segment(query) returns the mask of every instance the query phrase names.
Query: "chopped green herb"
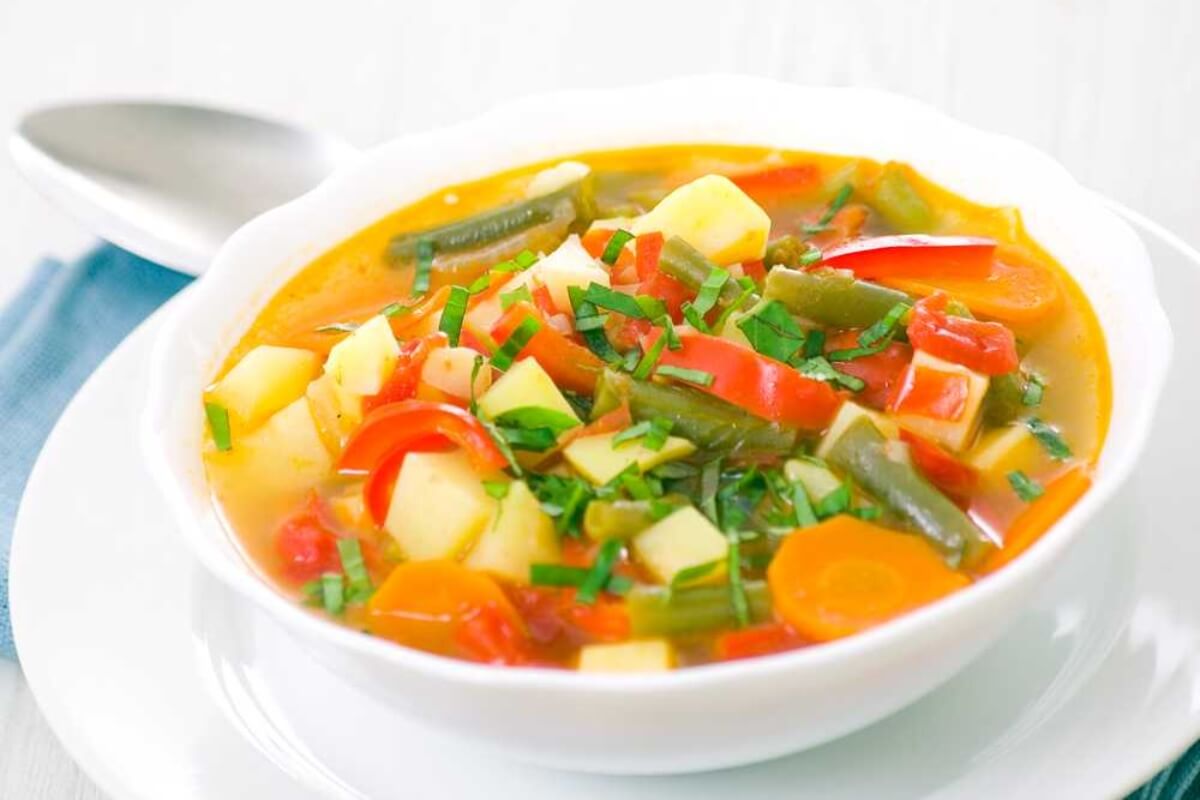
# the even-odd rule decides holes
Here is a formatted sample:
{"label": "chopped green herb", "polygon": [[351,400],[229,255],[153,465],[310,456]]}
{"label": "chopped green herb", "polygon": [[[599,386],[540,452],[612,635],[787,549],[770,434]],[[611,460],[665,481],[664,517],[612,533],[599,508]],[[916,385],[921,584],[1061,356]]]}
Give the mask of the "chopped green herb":
{"label": "chopped green herb", "polygon": [[779,361],[787,363],[805,346],[805,335],[782,303],[776,300],[770,300],[755,313],[740,320],[737,324],[755,351]]}
{"label": "chopped green herb", "polygon": [[882,510],[877,506],[863,506],[856,508],[850,509],[848,513],[864,521],[871,521],[878,520],[882,515]]}
{"label": "chopped green herb", "polygon": [[469,294],[473,296],[482,292],[490,288],[491,280],[489,273],[485,273],[468,285],[467,290]]}
{"label": "chopped green herb", "polygon": [[635,295],[634,299],[643,313],[645,319],[656,320],[667,316],[667,311],[665,303],[659,298],[647,295]]}
{"label": "chopped green herb", "polygon": [[853,193],[853,186],[847,183],[840,188],[817,222],[818,226],[826,226],[831,222],[838,211],[840,211]]}
{"label": "chopped green herb", "polygon": [[749,605],[742,579],[740,557],[740,543],[739,538],[735,532],[731,532],[726,535],[729,541],[727,555],[727,567],[731,602],[738,627],[746,627],[750,622]]}
{"label": "chopped green herb", "polygon": [[700,313],[689,300],[681,305],[681,310],[684,318],[692,327],[698,331],[706,333],[710,332],[709,326]]}
{"label": "chopped green herb", "polygon": [[530,291],[527,285],[522,285],[511,291],[507,292],[500,292],[499,297],[502,311],[507,311],[510,307],[518,302],[524,302],[532,304],[534,302]]}
{"label": "chopped green herb", "polygon": [[594,304],[587,300],[585,293],[579,286],[569,286],[568,291],[569,299],[574,312],[576,329],[583,337],[586,345],[594,354],[610,364],[618,362],[620,357],[605,335],[603,328],[608,319],[608,315],[601,315]]}
{"label": "chopped green herb", "polygon": [[697,312],[702,315],[706,314],[715,307],[720,297],[723,288],[730,278],[730,272],[720,267],[713,267],[701,284],[693,305]]}
{"label": "chopped green herb", "polygon": [[229,415],[227,409],[218,403],[210,402],[205,402],[204,406],[209,429],[213,439],[214,444],[218,450],[224,452],[232,449],[232,441]]}
{"label": "chopped green herb", "polygon": [[345,584],[343,576],[338,573],[326,573],[321,576],[322,603],[325,610],[332,615],[340,615],[345,608]]}
{"label": "chopped green herb", "polygon": [[454,347],[458,346],[462,326],[470,296],[469,290],[461,286],[456,285],[451,287],[439,324],[439,330],[447,335],[449,346]]}
{"label": "chopped green herb", "polygon": [[823,253],[819,248],[809,245],[809,249],[798,258],[798,266],[808,266],[820,261],[823,257]]}
{"label": "chopped green herb", "polygon": [[801,482],[797,481],[792,484],[791,498],[794,510],[795,524],[799,527],[809,527],[818,523],[818,519],[806,489]]}
{"label": "chopped green herb", "polygon": [[402,304],[398,302],[394,302],[387,305],[378,313],[386,318],[390,318],[407,314],[411,312],[414,306]]}
{"label": "chopped green herb", "polygon": [[853,495],[850,482],[844,482],[836,489],[828,493],[817,502],[814,511],[818,518],[823,519],[847,512],[850,508]]}
{"label": "chopped green herb", "polygon": [[526,249],[517,254],[513,260],[522,270],[527,269],[532,266],[537,262],[538,258],[532,251]]}
{"label": "chopped green herb", "polygon": [[634,500],[653,500],[655,492],[648,480],[640,474],[636,464],[632,464],[632,470],[624,470],[618,477],[621,485]]}
{"label": "chopped green herb", "polygon": [[878,343],[889,340],[896,328],[904,317],[911,309],[910,305],[902,302],[895,305],[880,319],[862,331],[858,336],[858,344],[864,348],[869,348]]}
{"label": "chopped green herb", "polygon": [[498,425],[497,430],[513,450],[533,452],[543,452],[555,446],[557,438],[550,428],[532,428],[508,427]]}
{"label": "chopped green herb", "polygon": [[651,424],[648,420],[636,424],[622,431],[612,438],[612,446],[615,450],[618,445],[624,442],[643,437],[650,432]]}
{"label": "chopped green herb", "polygon": [[891,338],[886,338],[876,342],[872,345],[836,350],[829,352],[826,356],[826,360],[830,362],[844,362],[875,355],[881,352],[891,345]]}
{"label": "chopped green herb", "polygon": [[805,358],[810,359],[819,357],[824,353],[824,349],[826,338],[825,331],[818,329],[807,331],[804,352]]}
{"label": "chopped green herb", "polygon": [[555,520],[556,531],[561,534],[576,534],[579,529],[579,523],[583,510],[594,495],[591,485],[579,478],[572,478],[549,474],[530,474],[528,481],[543,510]]}
{"label": "chopped green herb", "polygon": [[[559,587],[578,587],[587,579],[590,569],[557,564],[534,563],[530,565],[530,583],[533,585]],[[618,575],[610,575],[607,584],[603,587],[608,592],[619,595],[627,593],[633,584],[629,579]]]}
{"label": "chopped green herb", "polygon": [[639,364],[643,354],[640,347],[635,346],[624,354],[621,361],[621,367],[624,371],[632,373]]}
{"label": "chopped green herb", "polygon": [[1028,407],[1035,407],[1041,404],[1044,395],[1045,385],[1044,380],[1038,373],[1032,373],[1028,376],[1022,396],[1022,404]]}
{"label": "chopped green herb", "polygon": [[720,523],[717,506],[717,495],[720,486],[721,460],[716,459],[705,464],[702,469],[700,483],[700,500],[698,507],[715,525]]}
{"label": "chopped green herb", "polygon": [[1025,502],[1031,502],[1039,498],[1044,494],[1044,489],[1038,482],[1030,478],[1022,470],[1016,470],[1008,473],[1007,477],[1008,481],[1020,499]]}
{"label": "chopped green herb", "polygon": [[668,589],[669,593],[674,591],[698,579],[708,576],[724,563],[724,559],[718,559],[688,567],[680,570],[672,577]]}
{"label": "chopped green herb", "polygon": [[660,365],[654,372],[655,376],[668,377],[705,387],[712,385],[716,377],[711,373],[705,371],[668,365]]}
{"label": "chopped green herb", "polygon": [[480,418],[480,422],[488,433],[493,442],[501,452],[508,463],[509,467],[513,474],[519,477],[523,476],[523,471],[517,461],[514,453],[507,440],[497,426],[491,422]]}
{"label": "chopped green herb", "polygon": [[648,316],[636,298],[631,295],[618,291],[609,288],[593,282],[587,288],[582,298],[599,308],[604,308],[637,319],[644,319]]}
{"label": "chopped green herb", "polygon": [[637,379],[644,380],[648,378],[655,367],[667,342],[667,337],[664,335],[658,338],[642,356],[632,373],[633,377]]}
{"label": "chopped green herb", "polygon": [[670,419],[662,417],[656,417],[651,420],[651,430],[643,437],[643,446],[652,451],[658,451],[662,449],[669,437],[674,425],[674,421]]}
{"label": "chopped green herb", "polygon": [[1027,427],[1043,446],[1049,455],[1056,460],[1065,460],[1071,457],[1072,451],[1055,428],[1036,417],[1031,417],[1026,420]]}
{"label": "chopped green herb", "polygon": [[606,592],[616,595],[625,595],[632,589],[634,584],[632,580],[624,576],[613,574],[610,577],[605,587]]}
{"label": "chopped green herb", "polygon": [[601,255],[601,261],[609,265],[615,265],[623,249],[628,242],[634,238],[633,234],[623,229],[618,229],[612,234]]}
{"label": "chopped green herb", "polygon": [[594,330],[603,329],[609,318],[608,314],[597,314],[580,318],[576,318],[575,325],[576,331],[581,333]]}
{"label": "chopped green herb", "polygon": [[360,543],[358,539],[351,537],[338,539],[337,547],[342,568],[346,578],[346,601],[353,604],[365,602],[373,592],[372,582],[364,561]]}
{"label": "chopped green herb", "polygon": [[429,239],[421,239],[416,246],[416,266],[412,288],[412,294],[417,295],[425,294],[429,289],[435,249],[434,242]]}
{"label": "chopped green herb", "polygon": [[584,581],[580,584],[576,596],[577,602],[587,605],[594,602],[599,592],[609,581],[613,567],[620,555],[622,544],[619,539],[608,539],[601,545],[595,561]]}
{"label": "chopped green herb", "polygon": [[682,348],[682,343],[669,316],[665,314],[656,319],[653,324],[664,329],[664,337],[667,341],[667,347],[671,350],[678,350]]}
{"label": "chopped green herb", "polygon": [[548,429],[556,436],[580,424],[578,420],[562,411],[536,406],[523,406],[503,412],[492,421],[503,427],[515,427],[529,430],[536,429]]}
{"label": "chopped green herb", "polygon": [[841,372],[835,369],[824,356],[809,358],[800,365],[799,370],[803,375],[820,380],[836,384],[855,392],[861,391],[865,386],[865,382],[858,378]]}
{"label": "chopped green herb", "polygon": [[476,355],[473,360],[472,370],[470,375],[469,396],[469,410],[472,415],[478,416],[478,404],[476,394],[477,378],[484,364],[485,358],[481,355]]}
{"label": "chopped green herb", "polygon": [[510,488],[510,482],[501,480],[483,480],[482,484],[486,494],[496,500],[502,500],[508,495]]}
{"label": "chopped green herb", "polygon": [[513,330],[505,341],[491,358],[491,365],[502,371],[507,370],[521,351],[541,328],[541,322],[533,316],[528,316]]}
{"label": "chopped green herb", "polygon": [[696,466],[685,462],[667,462],[656,467],[650,472],[660,479],[679,479],[697,476],[700,472]]}
{"label": "chopped green herb", "polygon": [[742,287],[743,291],[733,302],[726,306],[712,326],[714,330],[721,331],[729,317],[745,303],[756,292],[757,287],[753,280],[748,277],[744,277],[738,280],[738,285]]}

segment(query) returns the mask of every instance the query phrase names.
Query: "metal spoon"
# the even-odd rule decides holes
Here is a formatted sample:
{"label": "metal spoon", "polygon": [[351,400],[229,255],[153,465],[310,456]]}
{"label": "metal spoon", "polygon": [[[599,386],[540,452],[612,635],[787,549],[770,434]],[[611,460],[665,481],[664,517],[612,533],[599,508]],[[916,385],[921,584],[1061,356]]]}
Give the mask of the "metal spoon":
{"label": "metal spoon", "polygon": [[352,147],[332,136],[238,113],[198,106],[151,102],[101,102],[55,106],[34,111],[23,118],[11,137],[11,151],[18,168],[40,192],[78,218],[96,234],[146,258],[190,274],[202,274],[221,244],[241,225],[262,212],[305,193],[357,152]]}

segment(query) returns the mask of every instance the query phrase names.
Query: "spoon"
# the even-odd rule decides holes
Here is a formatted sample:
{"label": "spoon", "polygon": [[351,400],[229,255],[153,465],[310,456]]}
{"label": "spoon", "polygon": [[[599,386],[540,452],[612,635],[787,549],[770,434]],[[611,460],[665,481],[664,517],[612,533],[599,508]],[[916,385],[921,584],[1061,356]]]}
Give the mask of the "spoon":
{"label": "spoon", "polygon": [[334,137],[269,120],[213,108],[157,102],[98,102],[55,106],[34,111],[22,119],[11,137],[11,152],[20,171],[46,197],[68,211],[98,235],[152,261],[196,276],[204,271],[222,243],[242,224],[267,210],[303,194],[356,154],[354,148]]}

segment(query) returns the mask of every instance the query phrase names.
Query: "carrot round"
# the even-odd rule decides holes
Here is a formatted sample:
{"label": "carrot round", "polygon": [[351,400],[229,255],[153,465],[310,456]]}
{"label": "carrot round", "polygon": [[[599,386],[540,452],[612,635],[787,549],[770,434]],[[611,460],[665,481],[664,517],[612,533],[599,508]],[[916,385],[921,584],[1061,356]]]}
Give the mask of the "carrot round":
{"label": "carrot round", "polygon": [[1005,533],[1003,546],[993,551],[980,567],[980,573],[990,573],[1007,564],[1025,551],[1079,499],[1091,487],[1091,480],[1080,466],[1061,475],[1048,485],[1041,496],[1024,509]]}
{"label": "carrot round", "polygon": [[1020,324],[1035,323],[1047,317],[1059,308],[1062,294],[1057,278],[1049,268],[1031,263],[1015,263],[996,260],[988,277],[981,279],[929,278],[922,279],[891,277],[879,279],[882,284],[914,295],[925,296],[941,291],[962,302],[974,312],[1003,321]]}
{"label": "carrot round", "polygon": [[776,610],[800,635],[811,640],[827,641],[855,634],[938,599],[971,583],[967,576],[949,568],[936,550],[917,536],[895,532],[843,514],[814,527],[796,530],[787,536],[768,568],[768,583]]}
{"label": "carrot round", "polygon": [[520,618],[501,588],[491,577],[448,560],[406,562],[394,568],[367,604],[367,627],[372,634],[407,646],[445,655],[459,655],[458,633],[463,624],[479,615],[482,609],[496,609],[518,629],[522,629]]}

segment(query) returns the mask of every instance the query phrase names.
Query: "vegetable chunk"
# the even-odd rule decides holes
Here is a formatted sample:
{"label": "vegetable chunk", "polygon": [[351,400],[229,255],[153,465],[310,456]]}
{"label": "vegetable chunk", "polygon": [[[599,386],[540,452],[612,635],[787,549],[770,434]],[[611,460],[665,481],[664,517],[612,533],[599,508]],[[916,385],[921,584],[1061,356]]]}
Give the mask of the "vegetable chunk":
{"label": "vegetable chunk", "polygon": [[635,221],[633,233],[640,234],[658,231],[666,237],[679,236],[717,264],[723,265],[762,259],[771,223],[769,216],[744,192],[725,176],[707,175],[678,188],[662,199],[654,209]]}
{"label": "vegetable chunk", "polygon": [[496,574],[517,583],[528,583],[530,574],[530,566],[535,563],[557,563],[560,557],[559,544],[553,521],[541,508],[538,501],[524,481],[514,481],[508,485],[507,493],[498,503],[493,516],[463,563],[467,566]]}
{"label": "vegetable chunk", "polygon": [[379,315],[369,320],[332,348],[325,365],[325,370],[342,388],[360,395],[374,395],[380,391],[395,367],[399,354],[399,347],[386,316]]}
{"label": "vegetable chunk", "polygon": [[486,493],[466,454],[460,451],[445,453],[411,453],[407,455],[395,484],[384,528],[395,540],[406,558],[414,561],[458,557],[466,551],[481,533],[493,514],[494,502]]}
{"label": "vegetable chunk", "polygon": [[581,649],[578,669],[582,672],[603,672],[607,673],[634,672],[655,672],[668,671],[674,667],[675,657],[671,644],[664,639],[653,639],[614,644],[588,645]]}
{"label": "vegetable chunk", "polygon": [[252,428],[305,393],[306,386],[320,370],[319,358],[310,351],[297,348],[260,345],[250,351],[219,381],[208,392],[209,398],[225,407],[242,426]]}
{"label": "vegetable chunk", "polygon": [[574,410],[551,378],[535,359],[524,359],[513,365],[479,400],[479,409],[486,416],[493,419],[510,410],[527,407],[544,408],[560,412],[578,420]]}
{"label": "vegetable chunk", "polygon": [[718,577],[724,574],[724,561],[728,544],[726,539],[708,519],[692,506],[686,506],[668,516],[633,538],[633,550],[640,561],[661,583],[670,584],[677,574],[683,570],[716,561],[722,562],[704,577]]}
{"label": "vegetable chunk", "polygon": [[659,450],[650,450],[639,440],[625,441],[613,446],[614,432],[575,439],[564,449],[563,454],[572,467],[593,483],[599,485],[605,484],[635,463],[643,472],[663,463],[688,456],[697,448],[688,440],[671,436]]}

